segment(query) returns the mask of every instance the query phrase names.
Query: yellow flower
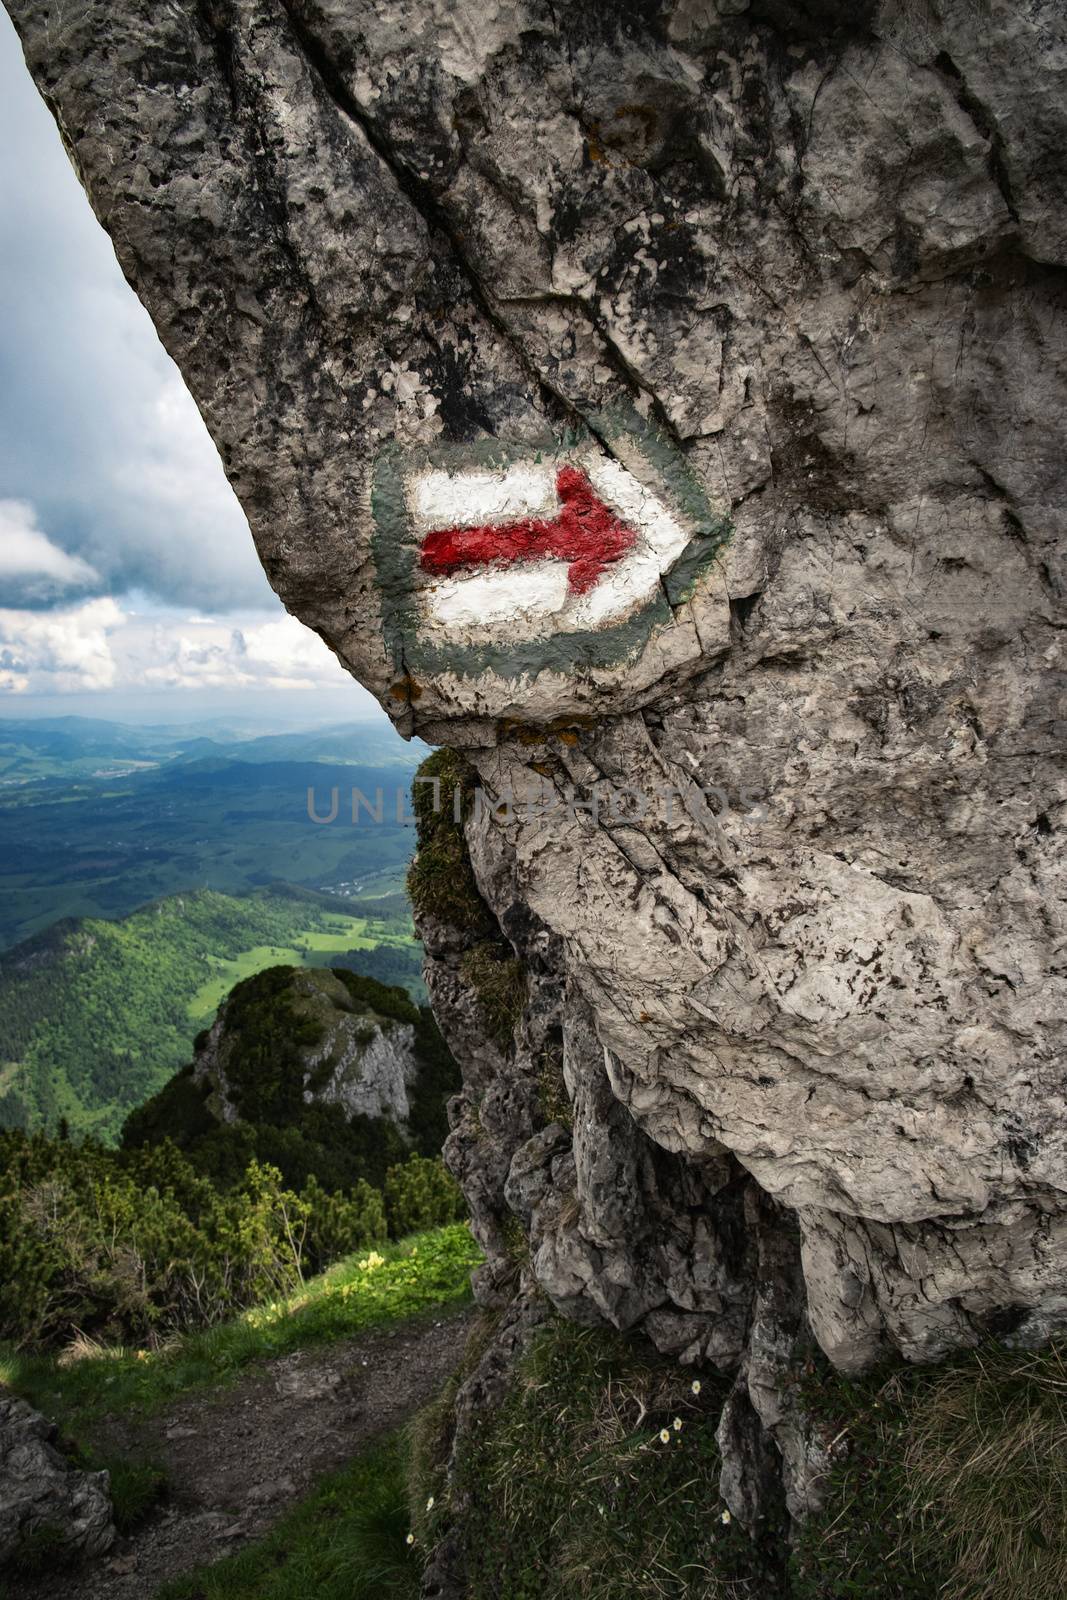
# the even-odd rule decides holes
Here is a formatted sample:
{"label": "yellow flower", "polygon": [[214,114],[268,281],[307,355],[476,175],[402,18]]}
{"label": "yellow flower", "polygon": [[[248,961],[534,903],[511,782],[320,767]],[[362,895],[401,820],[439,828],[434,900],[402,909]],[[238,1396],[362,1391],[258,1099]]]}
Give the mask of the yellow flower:
{"label": "yellow flower", "polygon": [[668,1429],[665,1428],[660,1431],[659,1438],[661,1442],[665,1444],[671,1441],[671,1435]]}
{"label": "yellow flower", "polygon": [[360,1271],[368,1271],[373,1270],[385,1264],[385,1260],[383,1256],[376,1251],[372,1251],[364,1260],[358,1263]]}
{"label": "yellow flower", "polygon": [[695,1397],[700,1394],[702,1385],[700,1379],[695,1379],[691,1385],[691,1391]]}
{"label": "yellow flower", "polygon": [[721,1515],[720,1520],[723,1525],[729,1525],[732,1521],[732,1517],[730,1511],[726,1508]]}

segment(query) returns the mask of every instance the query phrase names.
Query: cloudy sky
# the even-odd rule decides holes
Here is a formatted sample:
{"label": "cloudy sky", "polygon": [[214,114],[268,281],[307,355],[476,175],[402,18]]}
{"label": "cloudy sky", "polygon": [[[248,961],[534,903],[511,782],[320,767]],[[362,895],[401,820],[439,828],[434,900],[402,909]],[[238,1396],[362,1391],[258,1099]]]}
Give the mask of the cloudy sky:
{"label": "cloudy sky", "polygon": [[31,83],[10,21],[0,9],[0,714],[29,716],[62,713],[161,720],[240,712],[287,722],[372,716],[376,705],[338,666],[322,642],[282,610],[262,575],[246,524],[198,412],[119,267],[66,158],[54,125]]}

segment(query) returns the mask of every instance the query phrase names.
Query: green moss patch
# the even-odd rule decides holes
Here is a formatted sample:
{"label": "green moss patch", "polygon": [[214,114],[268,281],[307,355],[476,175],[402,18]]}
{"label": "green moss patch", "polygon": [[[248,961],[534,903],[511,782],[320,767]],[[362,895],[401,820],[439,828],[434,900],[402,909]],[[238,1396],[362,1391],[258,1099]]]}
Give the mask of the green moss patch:
{"label": "green moss patch", "polygon": [[460,966],[461,973],[476,995],[483,1022],[490,1038],[503,1050],[510,1045],[525,1005],[527,992],[524,966],[508,949],[493,941],[483,941],[464,954]]}
{"label": "green moss patch", "polygon": [[408,874],[408,891],[416,917],[434,917],[474,935],[491,933],[495,923],[479,892],[469,859],[463,825],[473,803],[477,775],[456,751],[439,748],[419,767],[413,792],[418,848]]}

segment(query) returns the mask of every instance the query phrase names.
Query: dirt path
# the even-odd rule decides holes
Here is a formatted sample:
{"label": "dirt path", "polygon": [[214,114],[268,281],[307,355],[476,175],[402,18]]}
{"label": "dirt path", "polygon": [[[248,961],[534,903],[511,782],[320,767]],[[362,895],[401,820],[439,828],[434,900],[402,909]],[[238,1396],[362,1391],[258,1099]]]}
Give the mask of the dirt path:
{"label": "dirt path", "polygon": [[58,1573],[6,1590],[13,1600],[152,1600],[160,1584],[198,1565],[220,1559],[266,1531],[319,1475],[343,1465],[376,1437],[398,1426],[431,1398],[459,1363],[472,1314],[469,1308],[436,1321],[410,1324],[270,1361],[225,1390],[190,1394],[164,1413],[147,1418],[105,1420],[95,1432],[93,1442],[112,1453],[159,1463],[167,1472],[169,1494],[161,1506],[131,1538],[119,1542],[108,1556],[82,1571]]}

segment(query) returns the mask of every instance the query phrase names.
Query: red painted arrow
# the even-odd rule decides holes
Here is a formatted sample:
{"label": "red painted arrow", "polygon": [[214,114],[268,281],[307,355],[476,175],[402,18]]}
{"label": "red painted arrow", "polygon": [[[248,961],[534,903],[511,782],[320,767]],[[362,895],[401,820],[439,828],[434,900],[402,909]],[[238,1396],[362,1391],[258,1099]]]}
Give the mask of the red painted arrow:
{"label": "red painted arrow", "polygon": [[636,534],[599,499],[583,471],[566,465],[557,472],[556,486],[561,504],[560,512],[552,520],[532,519],[470,527],[457,527],[431,532],[423,542],[420,559],[423,570],[445,576],[463,568],[494,563],[510,564],[548,557],[569,561],[568,585],[575,594],[585,593],[596,584],[607,566],[625,554],[635,543]]}

